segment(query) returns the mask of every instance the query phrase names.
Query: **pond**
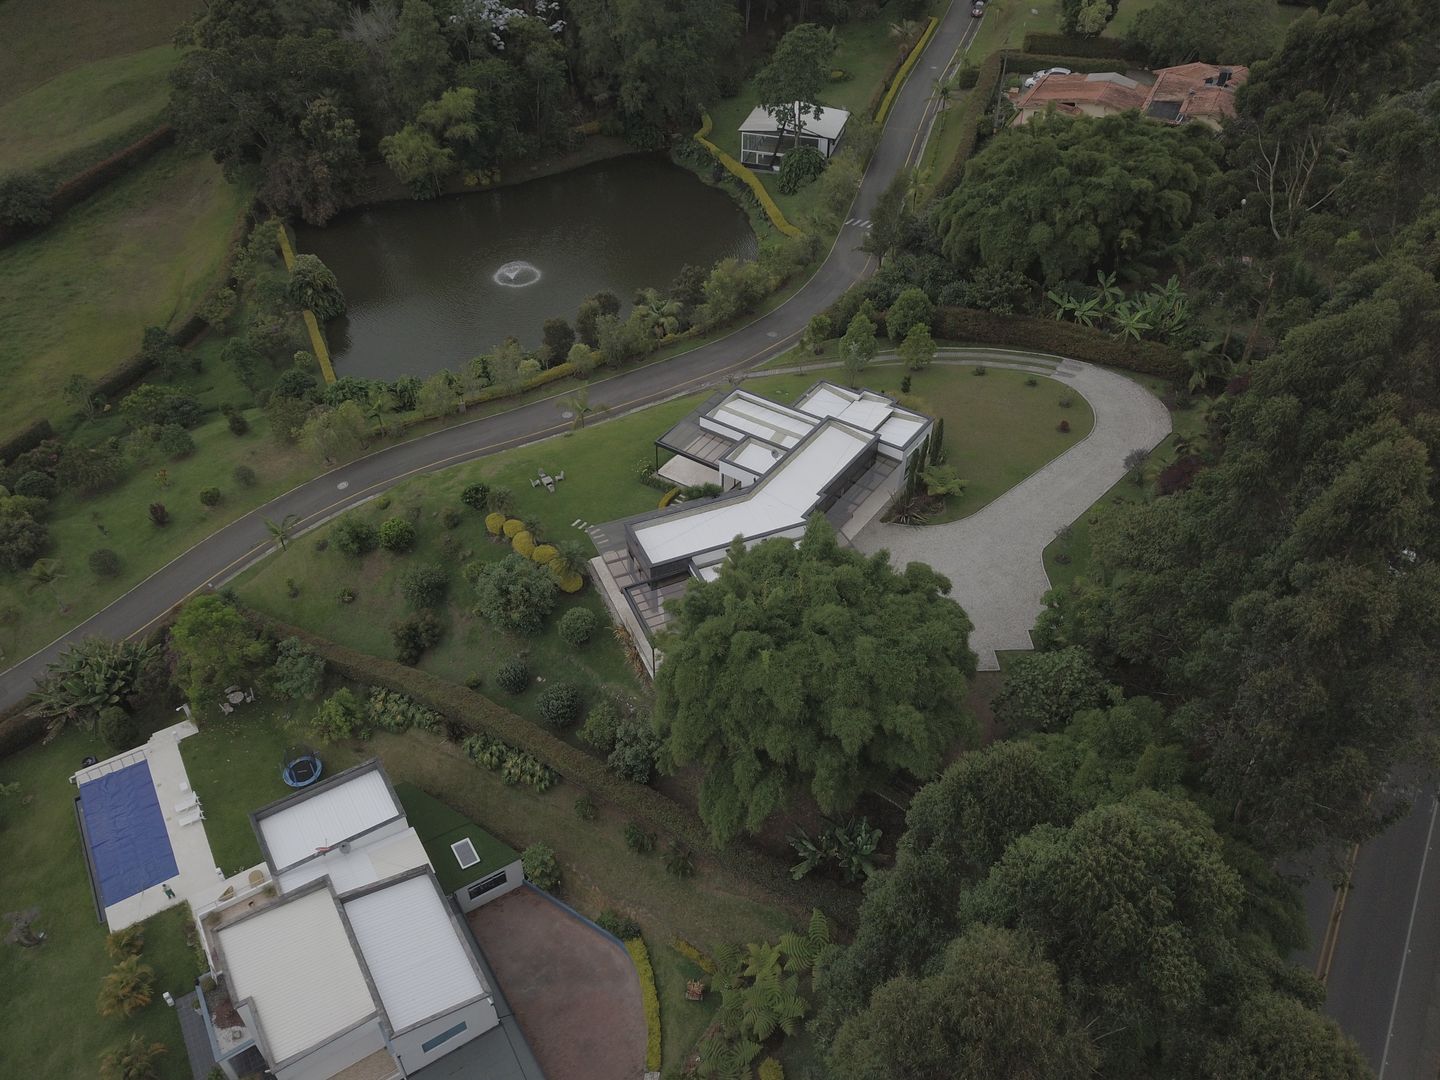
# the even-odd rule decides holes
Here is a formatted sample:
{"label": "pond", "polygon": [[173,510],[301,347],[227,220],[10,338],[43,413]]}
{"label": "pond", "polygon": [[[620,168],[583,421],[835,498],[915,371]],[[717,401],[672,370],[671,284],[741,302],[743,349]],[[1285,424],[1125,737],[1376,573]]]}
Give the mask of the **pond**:
{"label": "pond", "polygon": [[607,288],[627,305],[637,288],[666,288],[684,264],[708,266],[724,256],[753,257],[757,244],[745,214],[728,195],[660,157],[636,155],[614,159],[493,191],[462,194],[432,201],[387,203],[345,214],[324,228],[298,227],[298,250],[316,253],[336,274],[349,302],[348,315],[328,324],[327,334],[337,374],[387,379],[410,373],[421,377],[447,367],[453,370],[512,335],[530,348],[540,343],[543,321],[557,314],[571,320],[584,298]]}

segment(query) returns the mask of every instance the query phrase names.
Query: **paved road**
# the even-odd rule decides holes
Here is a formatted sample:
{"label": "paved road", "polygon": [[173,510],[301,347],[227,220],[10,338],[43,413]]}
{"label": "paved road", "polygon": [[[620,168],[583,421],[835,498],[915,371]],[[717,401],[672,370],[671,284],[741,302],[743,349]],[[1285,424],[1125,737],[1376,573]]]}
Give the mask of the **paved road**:
{"label": "paved road", "polygon": [[[220,584],[268,553],[268,536],[263,522],[295,515],[302,532],[406,478],[504,450],[566,431],[559,394],[374,453],[305,483],[211,535],[63,637],[0,674],[0,710],[22,701],[48,664],[71,642],[86,636],[122,637],[144,631],[177,603],[197,591]],[[874,271],[874,260],[860,250],[864,229],[847,223],[816,274],[783,305],[723,338],[674,358],[589,384],[589,404],[611,416],[713,383],[728,374],[762,362],[793,345],[811,316],[825,309],[851,285]],[[849,217],[851,221],[867,221],[877,200],[892,178],[916,160],[935,111],[932,102],[933,78],[974,35],[978,22],[969,17],[968,4],[953,0],[910,78],[897,96]]]}
{"label": "paved road", "polygon": [[[1042,608],[1041,598],[1050,585],[1043,563],[1043,550],[1059,528],[1071,524],[1125,475],[1124,456],[1133,449],[1151,450],[1172,431],[1166,407],[1140,384],[1122,375],[1073,360],[1066,360],[1053,370],[1045,363],[1032,367],[1072,386],[1092,406],[1095,421],[1091,434],[973,515],[950,524],[913,527],[874,522],[859,533],[854,544],[867,553],[887,548],[897,566],[913,561],[929,563],[952,581],[951,596],[964,608],[974,624],[969,643],[979,658],[979,670],[998,670],[997,650],[1031,650],[1030,632]],[[1007,354],[994,350],[975,350],[978,361],[997,367]]]}

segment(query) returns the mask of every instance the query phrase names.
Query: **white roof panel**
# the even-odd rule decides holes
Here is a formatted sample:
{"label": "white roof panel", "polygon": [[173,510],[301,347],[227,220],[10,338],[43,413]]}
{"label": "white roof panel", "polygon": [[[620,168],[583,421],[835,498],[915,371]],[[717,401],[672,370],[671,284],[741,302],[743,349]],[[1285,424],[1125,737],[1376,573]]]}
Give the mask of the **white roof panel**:
{"label": "white roof panel", "polygon": [[[835,140],[842,133],[850,115],[847,111],[821,104],[819,117],[809,115],[802,117],[801,125],[802,133]],[[740,126],[739,131],[762,132],[772,132],[779,128],[775,118],[762,107],[756,106]]]}
{"label": "white roof panel", "polygon": [[780,458],[780,454],[774,449],[757,442],[751,441],[743,444],[727,456],[727,460],[751,472],[762,475],[770,470]]}
{"label": "white roof panel", "polygon": [[877,431],[894,410],[892,404],[886,400],[862,399],[851,404],[840,413],[838,419],[868,431]]}
{"label": "white roof panel", "polygon": [[794,447],[815,427],[815,419],[770,401],[736,390],[711,410],[708,417],[737,431],[761,438],[786,448]]}
{"label": "white roof panel", "polygon": [[264,909],[255,915],[218,930],[230,990],[236,1002],[250,998],[274,1062],[285,1060],[353,1027],[378,1010],[331,891],[321,889]]}
{"label": "white roof panel", "polygon": [[422,843],[413,827],[401,833],[354,845],[349,853],[332,852],[326,856],[309,860],[278,876],[281,893],[291,892],[311,881],[328,874],[337,893],[345,893],[406,872],[417,867],[430,865]]}
{"label": "white roof panel", "polygon": [[438,890],[427,874],[402,881],[345,902],[345,911],[393,1029],[398,1032],[435,1015],[445,1012],[486,993]]}
{"label": "white roof panel", "polygon": [[382,773],[372,768],[260,819],[259,826],[275,868],[282,870],[313,854],[319,848],[339,844],[401,814]]}

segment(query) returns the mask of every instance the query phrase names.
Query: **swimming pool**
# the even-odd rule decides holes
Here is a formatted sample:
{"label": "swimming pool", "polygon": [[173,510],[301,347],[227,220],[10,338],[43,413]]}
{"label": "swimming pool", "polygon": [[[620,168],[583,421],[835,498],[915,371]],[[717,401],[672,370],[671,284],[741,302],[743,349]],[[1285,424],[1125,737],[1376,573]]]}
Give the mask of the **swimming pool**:
{"label": "swimming pool", "polygon": [[90,853],[95,885],[103,909],[178,875],[178,869],[147,761],[140,761],[81,783],[78,798],[82,831]]}

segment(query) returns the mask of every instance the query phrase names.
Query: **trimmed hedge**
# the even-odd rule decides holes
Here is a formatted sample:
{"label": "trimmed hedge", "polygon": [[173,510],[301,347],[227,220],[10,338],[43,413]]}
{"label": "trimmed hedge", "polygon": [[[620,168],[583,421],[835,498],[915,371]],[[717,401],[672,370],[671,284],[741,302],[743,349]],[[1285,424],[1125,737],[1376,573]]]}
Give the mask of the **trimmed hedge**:
{"label": "trimmed hedge", "polygon": [[786,236],[798,238],[804,235],[801,230],[789,222],[757,176],[719,148],[706,138],[712,129],[712,121],[708,113],[703,113],[701,129],[694,134],[694,140],[707,149],[725,169],[750,188],[776,229]]}
{"label": "trimmed hedge", "polygon": [[647,1026],[646,1072],[657,1073],[661,1067],[661,1032],[659,1004],[653,969],[645,942],[642,937],[633,937],[624,943],[636,969],[639,980]]}
{"label": "trimmed hedge", "polygon": [[54,437],[55,433],[48,419],[42,418],[34,421],[17,433],[0,443],[0,463],[8,464],[21,454],[37,446],[46,440]]}
{"label": "trimmed hedge", "polygon": [[704,973],[713,975],[717,969],[715,961],[687,940],[677,937],[671,941],[671,947],[677,952],[701,969]]}
{"label": "trimmed hedge", "polygon": [[44,737],[48,723],[46,718],[28,715],[29,702],[27,697],[26,701],[12,710],[11,714],[0,720],[0,759],[12,755],[40,741]]}
{"label": "trimmed hedge", "polygon": [[1123,60],[1058,54],[1014,53],[1006,53],[1009,74],[1027,74],[1057,66],[1066,67],[1077,73],[1117,72],[1122,73],[1134,65]]}
{"label": "trimmed hedge", "polygon": [[724,862],[734,872],[758,883],[791,904],[804,908],[819,906],[848,926],[854,923],[861,895],[829,882],[811,879],[803,887],[791,879],[786,866],[736,842],[716,850],[697,814],[654,789],[627,781],[610,771],[604,762],[478,693],[428,673],[387,659],[365,654],[254,611],[241,608],[253,624],[277,640],[296,636],[325,660],[343,678],[396,690],[435,710],[466,732],[488,734],[530,754],[564,778],[618,808],[628,816]]}
{"label": "trimmed hedge", "polygon": [[1067,322],[1029,316],[1003,315],[961,307],[941,307],[936,309],[934,323],[936,337],[959,341],[975,341],[982,344],[1023,348],[1173,379],[1183,377],[1185,366],[1180,352],[1159,343],[1126,341],[1103,332]]}
{"label": "trimmed hedge", "polygon": [[1026,34],[1023,40],[1022,51],[1028,54],[1050,54],[1078,58],[1085,57],[1142,61],[1146,59],[1144,50],[1122,39],[1099,37],[1088,38],[1067,36],[1063,34],[1033,31]]}
{"label": "trimmed hedge", "polygon": [[[305,307],[301,312],[311,344],[311,352],[316,357],[325,384],[333,384],[336,380],[326,340],[317,318],[311,309]],[[274,223],[278,236],[278,243],[286,269],[293,272],[295,256],[285,225],[277,219]]]}
{"label": "trimmed hedge", "polygon": [[938,26],[938,19],[932,16],[929,20],[926,28],[899,64],[878,107],[871,112],[876,123],[883,124],[896,96],[908,77]]}

